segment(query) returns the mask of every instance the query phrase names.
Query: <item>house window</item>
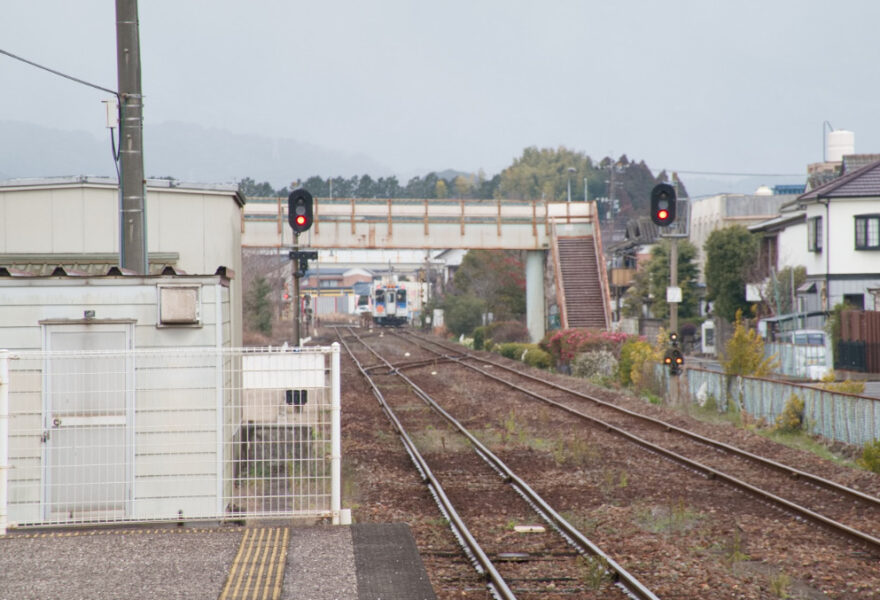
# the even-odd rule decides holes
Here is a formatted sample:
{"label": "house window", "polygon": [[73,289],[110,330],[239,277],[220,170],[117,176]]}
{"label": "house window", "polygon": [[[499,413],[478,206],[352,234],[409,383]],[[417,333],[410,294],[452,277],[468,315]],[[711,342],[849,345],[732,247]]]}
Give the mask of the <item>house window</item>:
{"label": "house window", "polygon": [[855,248],[858,250],[875,250],[880,249],[880,215],[860,215],[855,217]]}
{"label": "house window", "polygon": [[807,221],[808,229],[808,250],[814,252],[822,252],[822,216],[818,216],[812,218]]}
{"label": "house window", "polygon": [[865,294],[844,294],[843,299],[844,303],[850,307],[857,310],[865,310]]}

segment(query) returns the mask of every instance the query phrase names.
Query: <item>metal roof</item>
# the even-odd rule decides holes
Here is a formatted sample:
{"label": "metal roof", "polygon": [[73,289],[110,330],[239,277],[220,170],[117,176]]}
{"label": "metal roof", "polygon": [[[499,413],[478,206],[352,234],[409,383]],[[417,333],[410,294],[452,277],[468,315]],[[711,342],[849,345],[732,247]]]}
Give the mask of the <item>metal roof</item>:
{"label": "metal roof", "polygon": [[[60,177],[26,178],[0,180],[0,190],[52,188],[65,187],[118,187],[118,182],[115,178],[95,176],[64,176]],[[208,184],[185,182],[169,179],[147,179],[147,190],[172,189],[187,192],[215,193],[232,195],[240,206],[244,206],[246,202],[245,196],[238,191],[237,184]]]}
{"label": "metal roof", "polygon": [[806,214],[804,211],[793,213],[787,213],[759,223],[756,223],[747,227],[751,232],[766,231],[774,231],[784,229],[789,225],[805,220]]}
{"label": "metal roof", "polygon": [[234,271],[222,265],[212,274],[189,274],[172,266],[165,266],[160,272],[153,272],[147,275],[142,275],[130,270],[121,268],[117,266],[111,266],[105,271],[99,273],[92,270],[83,270],[72,268],[68,265],[46,265],[46,268],[22,269],[6,266],[0,266],[0,278],[24,278],[31,279],[52,277],[83,278],[105,278],[124,277],[128,278],[163,277],[173,276],[180,277],[198,277],[219,276],[223,279],[234,279]]}

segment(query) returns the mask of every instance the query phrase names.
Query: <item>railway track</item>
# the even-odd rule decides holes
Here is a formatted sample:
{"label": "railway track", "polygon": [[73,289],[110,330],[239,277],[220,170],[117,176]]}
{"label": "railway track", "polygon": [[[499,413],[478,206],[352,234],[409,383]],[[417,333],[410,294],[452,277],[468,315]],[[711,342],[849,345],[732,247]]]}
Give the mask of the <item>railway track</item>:
{"label": "railway track", "polygon": [[[625,598],[656,599],[656,595],[565,519],[494,453],[438,403],[428,391],[401,372],[401,367],[427,366],[437,359],[416,359],[393,363],[384,358],[353,330],[348,328],[348,340],[340,334],[340,340],[400,437],[405,448],[465,552],[495,598]],[[439,449],[429,442],[441,440]],[[398,384],[402,379],[407,385],[405,390]]]}
{"label": "railway track", "polygon": [[[632,411],[584,393],[529,374],[496,361],[491,361],[445,343],[410,333],[393,333],[402,341],[406,340],[443,361],[462,366],[530,398],[543,402],[711,479],[721,481],[772,505],[846,539],[880,559],[880,498],[842,485],[830,480],[698,434],[664,421]],[[404,362],[393,366],[399,372],[426,363],[422,361],[410,363]]]}

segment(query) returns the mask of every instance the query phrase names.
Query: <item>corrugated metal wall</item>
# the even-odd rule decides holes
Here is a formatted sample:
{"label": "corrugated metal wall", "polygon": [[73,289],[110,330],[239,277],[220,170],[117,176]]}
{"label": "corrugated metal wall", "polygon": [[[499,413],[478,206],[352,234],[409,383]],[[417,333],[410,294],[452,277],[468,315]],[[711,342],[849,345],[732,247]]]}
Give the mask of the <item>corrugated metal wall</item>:
{"label": "corrugated metal wall", "polygon": [[875,373],[880,373],[880,311],[842,311],[841,316],[841,342],[859,342],[864,343],[864,364],[866,372]]}

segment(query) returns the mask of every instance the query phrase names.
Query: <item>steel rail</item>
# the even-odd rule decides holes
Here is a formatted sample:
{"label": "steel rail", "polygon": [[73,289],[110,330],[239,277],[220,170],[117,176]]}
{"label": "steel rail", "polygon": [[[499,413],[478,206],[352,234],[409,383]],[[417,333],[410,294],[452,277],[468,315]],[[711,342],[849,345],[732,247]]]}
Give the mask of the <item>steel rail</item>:
{"label": "steel rail", "polygon": [[463,435],[467,438],[482,458],[509,484],[535,508],[537,512],[571,544],[582,553],[588,553],[601,559],[607,566],[612,575],[612,579],[630,595],[640,600],[659,600],[655,594],[566,520],[522,479],[518,476],[496,455],[465,428],[462,424],[443,408],[426,392],[413,381],[367,346],[370,351],[379,359],[386,362],[392,373],[402,378],[426,404],[441,415]]}
{"label": "steel rail", "polygon": [[[485,552],[470,532],[446,495],[441,485],[420,453],[373,380],[363,367],[337,329],[337,336],[362,375],[369,384],[373,393],[387,417],[397,431],[406,451],[418,470],[444,516],[449,522],[454,535],[458,540],[472,564],[481,576],[485,578],[494,596],[503,600],[516,600],[516,597]],[[376,353],[355,334],[351,332],[365,347],[382,360]]]}
{"label": "steel rail", "polygon": [[[521,377],[575,396],[601,406],[679,434],[694,440],[752,461],[786,474],[795,479],[799,479],[880,508],[880,498],[840,484],[817,475],[800,470],[720,441],[706,437],[653,417],[639,413],[585,394],[581,392],[531,375],[502,364],[479,357],[470,353],[465,353],[465,358],[497,367]],[[432,340],[417,339],[440,346],[446,350],[451,350],[444,345]],[[476,367],[462,363],[466,367],[473,369]]]}
{"label": "steel rail", "polygon": [[[764,501],[774,504],[814,523],[824,526],[835,533],[840,534],[867,547],[880,556],[880,539],[864,532],[852,528],[725,473],[655,444],[608,423],[566,405],[543,396],[476,367],[460,362],[461,365],[482,374],[487,377],[586,420],[598,427],[616,434],[650,451],[666,457],[711,479],[717,479],[749,493]],[[638,417],[644,416],[589,397],[573,390],[523,374],[504,365],[469,355],[468,357],[498,367],[558,389]],[[656,422],[671,430],[680,429],[660,421]],[[694,434],[695,439],[702,439]]]}

